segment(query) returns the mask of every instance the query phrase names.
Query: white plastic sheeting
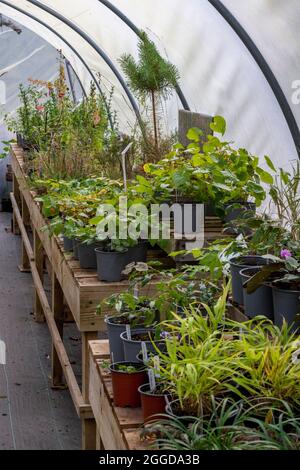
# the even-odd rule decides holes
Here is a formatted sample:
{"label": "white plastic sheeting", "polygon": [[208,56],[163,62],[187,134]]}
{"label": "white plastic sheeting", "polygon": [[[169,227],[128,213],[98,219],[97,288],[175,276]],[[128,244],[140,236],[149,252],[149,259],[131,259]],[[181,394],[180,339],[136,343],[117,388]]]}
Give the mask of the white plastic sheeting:
{"label": "white plastic sheeting", "polygon": [[[192,110],[210,114],[223,114],[228,122],[228,138],[260,155],[269,154],[279,165],[284,165],[290,160],[297,158],[295,146],[282,112],[268,83],[251,55],[232,29],[207,0],[113,0],[111,2],[125,14],[140,28],[146,31],[158,46],[161,52],[177,65],[181,76],[180,85]],[[292,81],[300,79],[297,75],[299,68],[299,53],[297,49],[297,41],[300,22],[300,2],[296,0],[253,0],[245,2],[238,0],[224,0],[224,4],[239,20],[262,52],[286,94],[287,98],[291,103]],[[119,70],[118,59],[123,52],[137,53],[137,36],[120,19],[98,0],[43,0],[43,4],[50,7],[67,18],[88,34],[107,54]],[[29,12],[59,31],[76,49],[93,70],[101,73],[102,87],[109,91],[110,86],[115,86],[114,105],[119,114],[121,127],[133,126],[135,119],[134,114],[122,87],[111,70],[87,42],[63,23],[26,0],[10,0],[11,4]],[[84,86],[88,88],[89,76],[81,62],[61,40],[34,21],[4,5],[0,1],[0,12],[24,24],[57,48],[61,48],[83,82]],[[176,128],[178,107],[182,107],[176,96],[169,102],[167,112],[169,128]],[[291,104],[296,119],[300,124],[300,106]]]}
{"label": "white plastic sheeting", "polygon": [[[28,85],[28,78],[46,80],[50,80],[54,78],[57,73],[57,51],[51,46],[28,29],[22,27],[22,33],[18,35],[10,29],[4,28],[0,29],[0,69],[1,91],[0,118],[0,151],[2,151],[2,140],[7,140],[11,137],[3,123],[4,114],[15,110],[19,103],[18,100],[19,84]],[[7,160],[0,160],[0,199],[8,197],[9,185],[5,180]]]}

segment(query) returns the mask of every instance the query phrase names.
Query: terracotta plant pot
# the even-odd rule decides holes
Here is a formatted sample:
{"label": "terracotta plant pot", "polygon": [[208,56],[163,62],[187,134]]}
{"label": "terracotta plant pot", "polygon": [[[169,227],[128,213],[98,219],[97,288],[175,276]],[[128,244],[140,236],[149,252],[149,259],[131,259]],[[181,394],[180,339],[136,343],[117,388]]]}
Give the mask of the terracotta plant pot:
{"label": "terracotta plant pot", "polygon": [[139,387],[139,392],[141,396],[141,401],[143,416],[144,423],[154,420],[157,415],[165,413],[166,403],[166,394],[156,394],[150,391],[150,384],[144,384]]}
{"label": "terracotta plant pot", "polygon": [[[147,375],[146,370],[144,366],[138,363],[130,362],[121,362],[117,363],[113,363],[110,367],[111,372],[114,403],[116,407],[131,407],[135,408],[141,406],[141,396],[138,390],[140,386],[147,382]],[[118,370],[118,365],[129,366],[133,366],[137,368],[137,372],[129,373],[125,371]]]}

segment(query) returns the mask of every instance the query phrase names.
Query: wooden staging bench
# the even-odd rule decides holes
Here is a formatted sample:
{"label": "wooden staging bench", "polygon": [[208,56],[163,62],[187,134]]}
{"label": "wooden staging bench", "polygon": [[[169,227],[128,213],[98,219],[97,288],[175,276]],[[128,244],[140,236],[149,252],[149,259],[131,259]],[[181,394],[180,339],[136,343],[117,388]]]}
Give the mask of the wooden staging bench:
{"label": "wooden staging bench", "polygon": [[[89,400],[89,388],[90,376],[88,354],[88,340],[96,340],[98,331],[103,331],[105,327],[102,317],[96,314],[96,306],[112,294],[127,290],[130,282],[110,283],[100,282],[95,271],[80,269],[79,262],[74,260],[72,255],[64,252],[62,242],[57,236],[50,237],[47,231],[41,230],[47,223],[42,215],[39,203],[35,201],[35,195],[31,190],[24,169],[24,152],[16,145],[11,145],[11,154],[13,177],[13,191],[10,196],[13,208],[13,230],[15,234],[21,234],[22,240],[21,262],[19,269],[23,272],[31,272],[35,288],[34,317],[37,322],[47,322],[52,339],[52,386],[59,389],[65,387],[64,378],[71,394],[78,415],[82,420],[82,443],[83,449],[96,449],[96,426]],[[63,343],[63,337],[64,323],[67,319],[65,304],[69,308],[69,313],[76,324],[82,340],[82,391],[79,386]],[[51,302],[49,303],[43,284],[45,257],[49,266],[49,271],[51,279]],[[155,291],[155,284],[151,284],[141,292],[152,296]],[[29,230],[33,233],[33,243],[30,242]]]}
{"label": "wooden staging bench", "polygon": [[147,447],[146,443],[141,441],[140,436],[143,423],[142,412],[141,408],[124,408],[114,407],[113,400],[112,386],[110,374],[106,367],[103,367],[103,363],[109,361],[109,346],[107,340],[95,340],[89,342],[89,357],[90,369],[89,398],[96,422],[97,430],[97,441],[96,446],[97,450],[103,449],[110,450],[145,450]]}

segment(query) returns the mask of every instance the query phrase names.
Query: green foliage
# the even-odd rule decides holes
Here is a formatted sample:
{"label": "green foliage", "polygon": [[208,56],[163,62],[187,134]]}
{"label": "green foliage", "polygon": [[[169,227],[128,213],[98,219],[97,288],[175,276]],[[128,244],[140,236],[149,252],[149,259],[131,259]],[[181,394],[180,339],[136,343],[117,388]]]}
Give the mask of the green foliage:
{"label": "green foliage", "polygon": [[[152,115],[155,145],[157,149],[159,145],[159,118],[157,108],[157,99],[160,97],[166,100],[176,86],[179,76],[177,68],[168,61],[161,57],[154,43],[150,41],[145,32],[142,31],[138,45],[139,57],[138,63],[131,54],[124,54],[119,60],[122,69],[128,80],[129,86],[132,90],[139,98],[143,103],[147,98],[151,98]],[[146,132],[144,132],[144,137],[146,136]]]}
{"label": "green foliage", "polygon": [[283,401],[266,399],[245,401],[246,400],[234,401],[229,399],[217,400],[211,396],[211,414],[195,418],[189,418],[188,422],[178,418],[162,417],[151,426],[150,431],[159,437],[155,441],[155,446],[163,450],[258,450],[300,450],[299,440],[300,424],[300,418],[291,409],[288,403]]}

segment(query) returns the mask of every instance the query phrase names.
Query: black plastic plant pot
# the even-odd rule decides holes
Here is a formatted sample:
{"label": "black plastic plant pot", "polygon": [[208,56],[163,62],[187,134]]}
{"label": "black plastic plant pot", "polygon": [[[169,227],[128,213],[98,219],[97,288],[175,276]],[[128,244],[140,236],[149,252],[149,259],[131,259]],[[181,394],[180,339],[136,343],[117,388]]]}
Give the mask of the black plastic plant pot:
{"label": "black plastic plant pot", "polygon": [[[126,361],[136,361],[137,356],[142,348],[142,342],[146,343],[146,348],[148,352],[156,352],[155,348],[153,344],[154,343],[156,347],[160,348],[164,346],[164,340],[154,341],[150,340],[151,335],[154,337],[155,330],[148,328],[143,328],[139,329],[131,329],[131,339],[128,339],[126,331],[121,333],[120,337],[123,343],[124,352],[124,356]],[[136,338],[140,336],[145,336],[145,338],[143,339]]]}
{"label": "black plastic plant pot", "polygon": [[240,272],[243,268],[267,265],[268,260],[260,256],[254,256],[248,255],[250,256],[243,256],[234,260],[230,262],[230,267],[232,279],[232,297],[234,302],[242,306],[244,302],[243,293],[243,284]]}
{"label": "black plastic plant pot", "polygon": [[274,321],[277,326],[281,327],[284,320],[290,326],[292,326],[292,331],[299,333],[300,331],[300,319],[296,317],[300,314],[300,290],[291,290],[291,287],[289,283],[279,282],[281,283],[273,283],[272,287],[274,310]]}
{"label": "black plastic plant pot", "polygon": [[[247,294],[247,290],[244,286],[243,293],[245,313],[248,317],[253,318],[257,316],[262,315],[272,320],[274,319],[274,314],[272,288],[269,284],[264,284],[260,287],[257,290],[251,294]],[[241,278],[243,284],[249,280],[252,276],[262,269],[259,267],[252,267],[250,268],[245,268],[240,271]]]}
{"label": "black plastic plant pot", "polygon": [[63,236],[63,242],[64,250],[65,252],[69,252],[73,251],[73,240],[65,236]]}
{"label": "black plastic plant pot", "polygon": [[74,239],[73,242],[73,256],[75,260],[79,260],[79,247],[80,243],[81,243],[79,239]]}
{"label": "black plastic plant pot", "polygon": [[118,362],[125,360],[122,338],[121,340],[120,336],[122,332],[126,331],[126,324],[121,324],[116,322],[119,316],[108,316],[105,320],[107,327],[107,331],[109,343],[111,358],[113,362]]}
{"label": "black plastic plant pot", "polygon": [[80,264],[81,269],[97,269],[97,262],[95,249],[97,248],[101,248],[103,245],[100,243],[91,243],[93,244],[80,243],[78,246],[78,256]]}
{"label": "black plastic plant pot", "polygon": [[238,219],[242,219],[245,215],[247,213],[250,215],[254,216],[256,212],[256,204],[252,202],[248,202],[238,201],[237,202],[233,202],[226,204],[225,209],[224,223],[229,223],[233,221]]}
{"label": "black plastic plant pot", "polygon": [[208,203],[205,203],[205,207],[204,209],[206,218],[207,217],[215,217],[219,214],[216,212],[218,212],[214,203],[212,202]]}
{"label": "black plastic plant pot", "polygon": [[137,263],[140,262],[144,262],[144,264],[147,260],[147,255],[148,241],[146,240],[142,240],[136,245],[132,247],[128,248],[128,250],[126,256],[126,264],[132,263],[133,262]]}
{"label": "black plastic plant pot", "polygon": [[[145,367],[143,365],[130,361],[124,362],[114,363],[110,366],[110,370],[112,379],[112,384],[114,401],[115,407],[141,407],[141,397],[138,388],[147,381],[147,375]],[[119,370],[120,366],[126,367],[131,366],[135,367],[138,370],[130,373],[125,370]]]}
{"label": "black plastic plant pot", "polygon": [[121,281],[122,277],[122,273],[127,263],[127,249],[121,252],[115,251],[107,252],[99,248],[95,248],[97,263],[97,272],[99,280],[109,282],[117,282]]}

